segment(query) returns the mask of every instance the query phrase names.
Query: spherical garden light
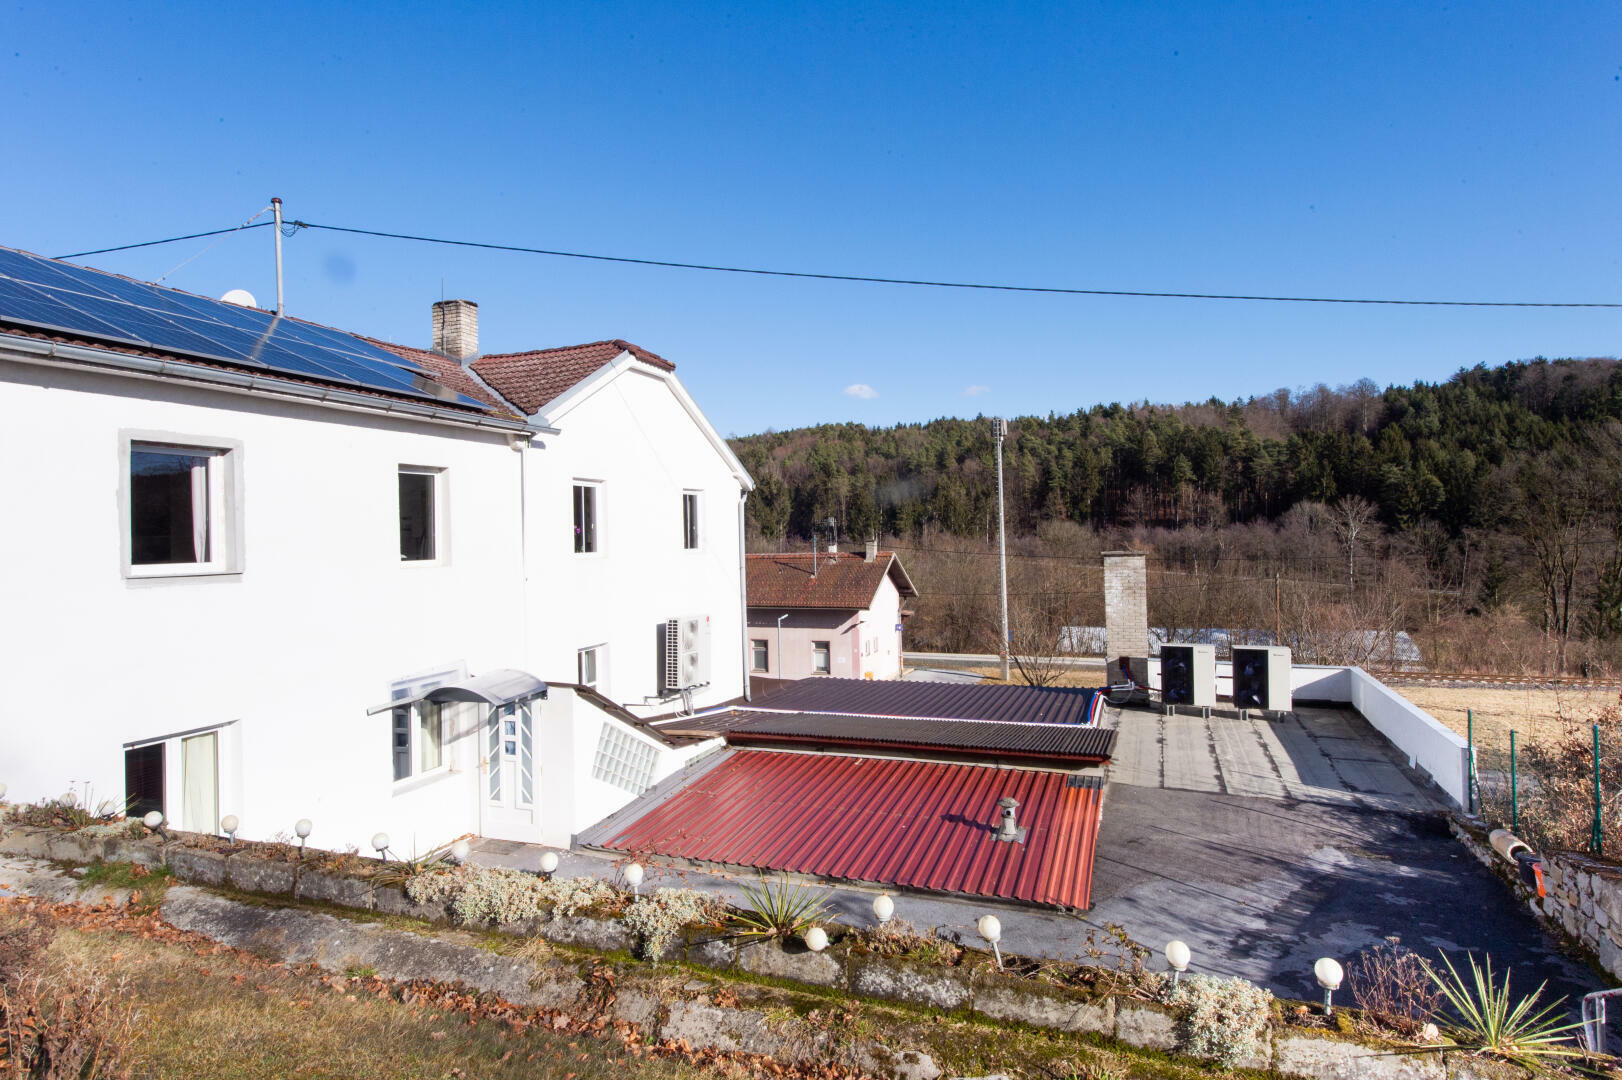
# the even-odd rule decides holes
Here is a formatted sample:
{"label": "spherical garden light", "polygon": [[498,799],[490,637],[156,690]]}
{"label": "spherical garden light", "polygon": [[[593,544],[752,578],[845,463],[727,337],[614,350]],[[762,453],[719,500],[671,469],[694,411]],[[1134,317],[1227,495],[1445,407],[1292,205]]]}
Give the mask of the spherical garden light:
{"label": "spherical garden light", "polygon": [[872,906],[876,918],[881,925],[888,924],[893,916],[895,908],[893,899],[886,893],[881,893],[875,899]]}
{"label": "spherical garden light", "polygon": [[386,861],[387,857],[387,852],[390,845],[390,838],[386,832],[380,832],[371,837],[371,844],[378,853],[379,858]]}
{"label": "spherical garden light", "polygon": [[1325,1015],[1332,1015],[1332,993],[1341,986],[1344,975],[1342,967],[1334,958],[1325,957],[1318,960],[1314,966],[1314,974],[1320,986],[1325,989]]}
{"label": "spherical garden light", "polygon": [[826,949],[829,943],[827,932],[821,926],[813,926],[804,933],[804,941],[806,946],[811,952],[820,953]]}
{"label": "spherical garden light", "polygon": [[554,851],[549,850],[542,853],[539,858],[539,869],[541,873],[549,877],[557,871],[560,862],[558,854]]}
{"label": "spherical garden light", "polygon": [[976,925],[977,931],[982,938],[992,945],[998,968],[1001,971],[1002,965],[999,945],[1001,934],[1000,920],[994,915],[988,914],[980,917]]}
{"label": "spherical garden light", "polygon": [[299,856],[302,860],[307,839],[313,830],[313,824],[309,818],[298,819],[294,827],[294,831],[299,841],[300,849]]}
{"label": "spherical garden light", "polygon": [[146,828],[155,832],[161,832],[165,822],[165,816],[162,811],[156,810],[152,810],[145,814],[142,821]]}
{"label": "spherical garden light", "polygon": [[1191,960],[1191,951],[1188,945],[1180,940],[1173,940],[1165,946],[1164,954],[1174,974],[1174,987],[1178,983],[1181,974],[1187,970]]}
{"label": "spherical garden light", "polygon": [[638,862],[632,862],[624,868],[623,875],[625,882],[632,887],[634,895],[639,895],[639,888],[645,877],[644,868]]}
{"label": "spherical garden light", "polygon": [[468,841],[464,839],[458,839],[452,843],[449,849],[450,858],[461,866],[466,864],[471,852],[471,847]]}
{"label": "spherical garden light", "polygon": [[233,814],[228,814],[221,819],[220,824],[221,830],[227,834],[230,844],[234,847],[235,835],[238,830],[239,822],[238,816]]}
{"label": "spherical garden light", "polygon": [[78,797],[76,793],[69,791],[63,793],[57,800],[60,806],[67,808],[72,808],[76,806],[78,801]]}

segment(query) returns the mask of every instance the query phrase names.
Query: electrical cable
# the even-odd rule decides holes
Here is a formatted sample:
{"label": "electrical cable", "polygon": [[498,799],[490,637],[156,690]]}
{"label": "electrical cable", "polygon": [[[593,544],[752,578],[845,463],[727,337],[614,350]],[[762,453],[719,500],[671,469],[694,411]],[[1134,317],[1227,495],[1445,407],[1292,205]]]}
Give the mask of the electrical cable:
{"label": "electrical cable", "polygon": [[[1084,296],[1363,305],[1500,308],[1575,308],[1622,309],[1622,302],[1473,301],[1208,293],[1018,285],[768,269],[608,255],[435,237],[295,220],[284,223],[284,235],[290,236],[299,229],[313,229],[373,237],[470,248],[633,265],[773,277],[970,290]],[[256,223],[227,229],[212,230],[151,241],[84,251],[55,257],[67,259],[142,248],[261,227],[270,223]]]}
{"label": "electrical cable", "polygon": [[1622,302],[1558,302],[1419,300],[1169,292],[1137,290],[1094,289],[959,282],[860,275],[777,270],[594,254],[502,244],[442,238],[299,221],[295,220],[293,226],[383,238],[566,258],[748,275],[944,288],[1069,295],[1183,299],[1376,305],[1518,308],[1622,308]]}
{"label": "electrical cable", "polygon": [[151,241],[135,243],[56,256],[54,258],[64,260],[106,253],[137,249],[194,239],[221,235],[248,229],[267,227],[271,222],[256,223],[200,232]]}

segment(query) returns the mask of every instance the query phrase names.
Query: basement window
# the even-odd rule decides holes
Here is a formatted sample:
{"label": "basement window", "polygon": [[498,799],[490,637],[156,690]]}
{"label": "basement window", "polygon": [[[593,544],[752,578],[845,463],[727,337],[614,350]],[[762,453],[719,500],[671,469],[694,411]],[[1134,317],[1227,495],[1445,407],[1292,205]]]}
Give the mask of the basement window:
{"label": "basement window", "polygon": [[604,722],[598,744],[593,769],[593,777],[611,784],[635,795],[640,795],[651,786],[653,771],[657,755],[655,749],[612,723]]}

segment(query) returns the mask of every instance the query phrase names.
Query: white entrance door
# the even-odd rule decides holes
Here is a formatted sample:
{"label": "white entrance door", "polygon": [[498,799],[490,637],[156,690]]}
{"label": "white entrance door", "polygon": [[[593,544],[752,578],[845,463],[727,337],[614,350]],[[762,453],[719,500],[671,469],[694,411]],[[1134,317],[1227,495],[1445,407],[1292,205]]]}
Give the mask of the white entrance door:
{"label": "white entrance door", "polygon": [[534,722],[530,704],[496,707],[487,714],[485,736],[484,834],[491,837],[531,843],[537,839],[535,812]]}

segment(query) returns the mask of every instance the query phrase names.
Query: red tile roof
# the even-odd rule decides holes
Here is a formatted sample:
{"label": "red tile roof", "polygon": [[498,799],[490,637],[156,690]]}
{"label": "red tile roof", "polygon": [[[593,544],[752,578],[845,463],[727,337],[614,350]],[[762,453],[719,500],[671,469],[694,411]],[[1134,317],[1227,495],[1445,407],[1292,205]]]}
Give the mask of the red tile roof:
{"label": "red tile roof", "polygon": [[[691,780],[628,823],[613,825],[599,846],[613,850],[935,892],[974,895],[1082,910],[1088,908],[1101,802],[1098,780],[1063,773],[892,759],[734,749],[727,760]],[[999,797],[1018,799],[1018,822],[1029,830],[1023,843],[994,840]]]}
{"label": "red tile roof", "polygon": [[869,607],[885,575],[890,575],[902,596],[916,596],[917,592],[894,552],[881,551],[875,560],[868,560],[860,553],[816,554],[814,573],[811,553],[750,554],[747,559],[747,595],[749,607],[859,610]]}
{"label": "red tile roof", "polygon": [[629,353],[639,360],[663,371],[674,371],[674,365],[660,356],[624,340],[613,339],[580,345],[505,354],[487,354],[476,359],[472,366],[477,375],[528,415],[532,415],[567,390],[623,353]]}
{"label": "red tile roof", "polygon": [[436,381],[492,407],[504,415],[514,415],[511,406],[501,400],[476,379],[469,375],[461,363],[442,354],[367,337],[363,339],[379,347],[420,365],[433,373]]}

